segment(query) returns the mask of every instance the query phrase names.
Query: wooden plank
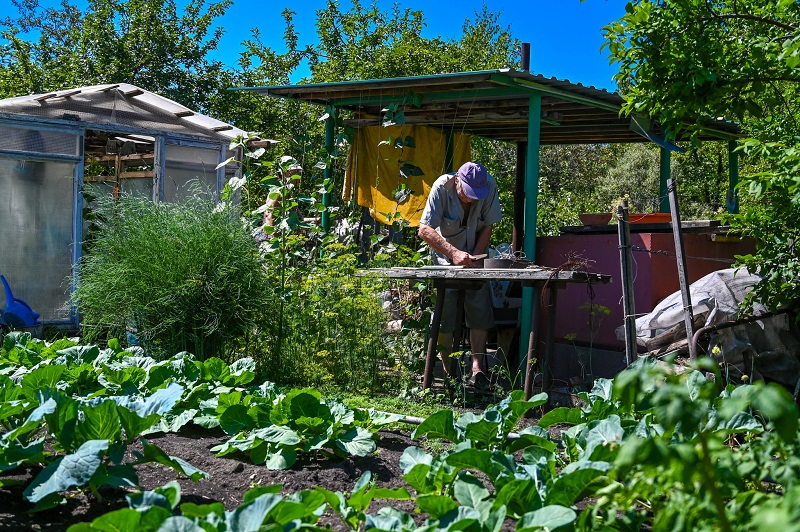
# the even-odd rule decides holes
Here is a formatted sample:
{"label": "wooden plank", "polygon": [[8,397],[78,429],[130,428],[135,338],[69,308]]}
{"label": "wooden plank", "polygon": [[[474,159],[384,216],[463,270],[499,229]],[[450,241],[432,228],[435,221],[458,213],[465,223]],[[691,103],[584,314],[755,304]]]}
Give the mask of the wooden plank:
{"label": "wooden plank", "polygon": [[247,142],[247,146],[253,148],[271,148],[276,145],[277,145],[279,141],[270,139],[260,139]]}
{"label": "wooden plank", "polygon": [[124,179],[133,178],[151,178],[154,176],[154,172],[152,170],[148,171],[122,172],[120,174],[120,178]]}
{"label": "wooden plank", "polygon": [[115,176],[84,176],[83,180],[85,183],[106,182],[115,182],[116,180]]}
{"label": "wooden plank", "polygon": [[[119,177],[122,179],[149,178],[153,177],[153,171],[141,171],[139,172],[122,172]],[[116,182],[116,177],[112,175],[108,176],[84,176],[84,182],[105,182],[107,181],[112,182]]]}
{"label": "wooden plank", "polygon": [[81,89],[77,89],[68,92],[59,94],[58,97],[63,98],[68,98],[74,95],[81,93]]}
{"label": "wooden plank", "polygon": [[[311,86],[296,85],[270,88],[268,94],[277,95],[299,99],[317,98],[328,99],[341,99],[349,96],[356,97],[362,96],[366,93],[373,95],[378,92],[397,94],[405,94],[409,89],[419,87],[429,88],[436,86],[448,87],[448,90],[473,89],[477,87],[496,88],[496,84],[491,82],[491,73],[461,73],[449,75],[440,75],[434,78],[427,76],[423,77],[393,78],[382,80],[322,83]],[[256,92],[263,93],[267,90],[252,89]]]}
{"label": "wooden plank", "polygon": [[34,99],[39,102],[45,101],[46,100],[50,98],[56,97],[58,95],[55,93],[49,93],[41,95],[35,98]]}
{"label": "wooden plank", "polygon": [[531,266],[523,269],[515,269],[509,268],[501,269],[461,268],[456,267],[448,268],[375,268],[358,272],[357,275],[367,275],[372,274],[400,279],[441,279],[459,281],[479,280],[484,281],[550,281],[583,282],[590,281],[600,283],[611,283],[611,276],[582,271],[568,270],[560,270],[539,266]]}
{"label": "wooden plank", "polygon": [[[120,160],[125,161],[135,161],[137,160],[150,161],[154,160],[154,154],[132,154],[128,155],[119,156]],[[116,161],[117,155],[111,154],[113,155],[107,155],[88,157],[86,158],[86,162],[89,163],[93,161],[96,162],[101,162]]]}

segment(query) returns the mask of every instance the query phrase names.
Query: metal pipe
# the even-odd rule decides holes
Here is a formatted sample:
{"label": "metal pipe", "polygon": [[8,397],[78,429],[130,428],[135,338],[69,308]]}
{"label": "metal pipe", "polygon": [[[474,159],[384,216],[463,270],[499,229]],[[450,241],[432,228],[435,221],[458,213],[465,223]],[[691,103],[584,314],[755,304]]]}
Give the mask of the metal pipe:
{"label": "metal pipe", "polygon": [[324,174],[324,180],[326,191],[322,195],[322,200],[323,210],[320,217],[322,229],[326,232],[330,232],[330,216],[331,194],[329,191],[333,174],[333,159],[331,155],[335,149],[334,141],[337,115],[338,111],[336,108],[331,108],[325,123],[325,140],[326,154]]}
{"label": "metal pipe", "polygon": [[526,71],[530,71],[530,51],[531,47],[530,43],[521,43],[521,70]]}
{"label": "metal pipe", "polygon": [[632,251],[629,220],[629,208],[627,200],[623,200],[622,204],[617,206],[617,219],[622,285],[622,293],[625,339],[626,367],[637,359],[638,351],[636,335],[634,287],[632,269]]}
{"label": "metal pipe", "polygon": [[739,176],[739,165],[738,154],[736,151],[737,144],[735,140],[728,140],[729,172],[729,189],[726,195],[727,197],[727,213],[738,214],[739,212],[738,190]]}
{"label": "metal pipe", "polygon": [[[539,156],[541,132],[542,93],[538,92],[532,92],[529,97],[528,130],[524,189],[525,193],[523,238],[522,247],[526,260],[536,261],[536,230],[538,202],[539,170]],[[523,287],[522,304],[520,311],[520,321],[521,327],[519,352],[520,360],[525,359],[528,355],[529,347],[526,342],[531,332],[530,328],[533,291],[532,287]]]}
{"label": "metal pipe", "polygon": [[527,142],[518,142],[516,146],[516,163],[515,184],[513,202],[513,217],[512,248],[515,253],[522,251],[524,237],[525,215],[525,190],[526,168]]}
{"label": "metal pipe", "polygon": [[788,313],[790,309],[784,309],[774,312],[769,312],[762,314],[748,317],[715,325],[711,325],[703,327],[696,331],[692,338],[692,347],[690,350],[690,358],[693,360],[698,358],[698,344],[701,337],[708,332],[716,331],[733,327],[739,325],[765,319],[783,314]]}
{"label": "metal pipe", "polygon": [[[401,414],[394,413],[382,411],[379,411],[379,413],[387,415],[396,415],[401,416],[401,419],[397,421],[399,422],[416,425],[420,425],[427,418],[423,418],[411,416],[404,416]],[[507,435],[507,439],[512,440],[521,438],[519,434],[515,432],[511,432]]]}
{"label": "metal pipe", "polygon": [[697,355],[694,351],[695,345],[691,340],[694,335],[694,320],[689,282],[687,268],[684,245],[683,233],[678,205],[678,197],[676,181],[673,179],[668,179],[669,199],[678,275],[679,284],[683,303],[685,325],[687,333],[687,342],[689,342],[690,358],[695,359]]}

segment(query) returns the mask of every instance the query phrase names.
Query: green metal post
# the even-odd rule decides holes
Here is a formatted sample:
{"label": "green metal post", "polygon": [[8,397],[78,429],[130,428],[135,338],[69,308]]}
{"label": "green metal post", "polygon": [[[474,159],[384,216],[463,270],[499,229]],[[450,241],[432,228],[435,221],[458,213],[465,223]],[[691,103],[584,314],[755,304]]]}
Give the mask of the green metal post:
{"label": "green metal post", "polygon": [[660,187],[659,196],[660,200],[659,205],[659,212],[670,212],[670,207],[668,189],[668,181],[671,177],[670,160],[671,162],[670,150],[662,147],[660,150]]}
{"label": "green metal post", "polygon": [[[332,154],[334,150],[334,139],[336,120],[336,109],[332,107],[326,120],[325,129],[326,164],[324,172],[324,180],[327,187],[330,183],[333,175],[332,160]],[[324,192],[322,196],[322,204],[324,208],[321,214],[321,226],[324,232],[330,232],[330,214],[329,209],[331,200],[330,196],[330,192]]]}
{"label": "green metal post", "polygon": [[[535,92],[530,95],[529,102],[528,135],[525,175],[525,185],[524,234],[523,251],[527,260],[535,261],[536,251],[536,227],[538,206],[539,158],[542,96],[540,92]],[[524,287],[522,292],[522,306],[520,310],[520,350],[519,355],[520,367],[524,373],[525,366],[528,356],[528,350],[534,347],[529,345],[534,298],[534,291],[532,287]]]}
{"label": "green metal post", "polygon": [[734,214],[739,214],[739,206],[737,186],[739,179],[739,169],[738,154],[734,151],[738,145],[735,140],[729,140],[728,143],[729,169],[729,190],[727,196],[727,212]]}

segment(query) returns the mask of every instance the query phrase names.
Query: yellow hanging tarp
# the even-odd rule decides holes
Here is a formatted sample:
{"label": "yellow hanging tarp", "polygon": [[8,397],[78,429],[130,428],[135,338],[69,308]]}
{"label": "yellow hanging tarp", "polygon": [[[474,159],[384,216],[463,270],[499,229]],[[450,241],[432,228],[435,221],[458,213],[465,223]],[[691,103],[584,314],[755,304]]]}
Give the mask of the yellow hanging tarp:
{"label": "yellow hanging tarp", "polygon": [[[418,226],[430,188],[435,180],[443,174],[455,170],[470,159],[470,135],[458,133],[453,133],[453,169],[445,168],[447,137],[443,131],[424,126],[408,125],[386,127],[379,126],[360,128],[355,134],[348,158],[343,196],[346,201],[352,199],[354,190],[357,204],[369,208],[372,217],[385,224],[391,224],[401,218],[407,221],[410,226]],[[415,171],[412,167],[418,168],[423,175],[412,175]],[[400,173],[404,167],[406,176]],[[405,184],[405,190],[400,189]]]}

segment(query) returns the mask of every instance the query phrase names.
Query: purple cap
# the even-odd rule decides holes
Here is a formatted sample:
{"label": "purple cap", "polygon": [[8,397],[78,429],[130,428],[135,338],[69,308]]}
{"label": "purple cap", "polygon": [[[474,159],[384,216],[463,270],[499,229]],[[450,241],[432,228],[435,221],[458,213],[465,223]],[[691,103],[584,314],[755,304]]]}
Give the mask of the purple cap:
{"label": "purple cap", "polygon": [[474,200],[482,200],[487,198],[489,193],[488,178],[488,173],[484,166],[479,163],[471,162],[467,162],[460,167],[457,174],[462,186],[462,190],[466,196]]}

